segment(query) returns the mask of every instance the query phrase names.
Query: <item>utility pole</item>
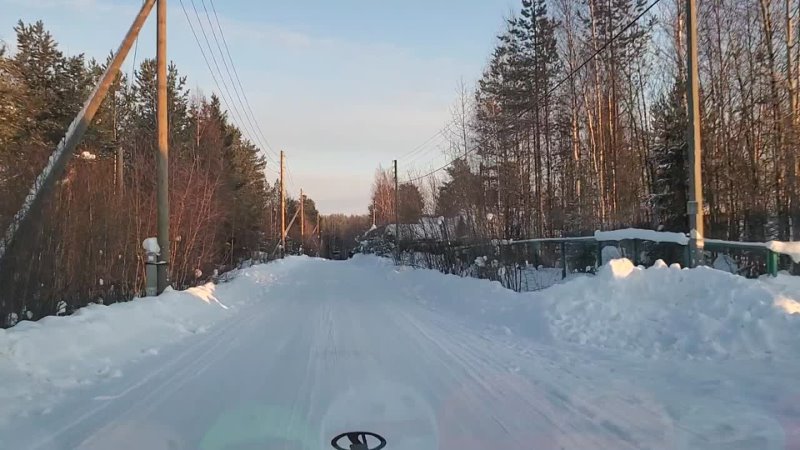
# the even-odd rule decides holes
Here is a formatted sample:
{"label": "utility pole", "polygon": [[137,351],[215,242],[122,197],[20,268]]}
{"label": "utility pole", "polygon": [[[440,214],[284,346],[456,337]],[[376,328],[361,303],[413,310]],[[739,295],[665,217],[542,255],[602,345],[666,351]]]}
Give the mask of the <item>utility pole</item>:
{"label": "utility pole", "polygon": [[696,0],[686,0],[687,18],[687,91],[689,126],[687,137],[690,169],[690,180],[689,201],[687,207],[690,226],[690,263],[693,267],[704,263],[704,222],[703,216],[704,212],[702,182],[702,160],[700,114],[698,51],[697,28],[697,9]]}
{"label": "utility pole", "polygon": [[48,164],[37,177],[30,188],[21,206],[12,219],[4,235],[0,236],[0,262],[2,262],[20,227],[29,219],[32,214],[39,212],[41,203],[46,196],[50,193],[64,170],[75,149],[85,133],[119,72],[120,68],[154,5],[156,0],[145,0],[120,46],[91,94],[68,128],[66,134],[56,146]]}
{"label": "utility pole", "polygon": [[395,190],[394,194],[395,212],[395,222],[396,230],[395,228],[396,240],[396,260],[399,264],[401,253],[400,247],[401,237],[400,229],[399,206],[399,193],[398,168],[398,164],[397,159],[393,161],[394,170],[394,174]]}
{"label": "utility pole", "polygon": [[301,248],[303,248],[305,239],[304,224],[305,224],[304,219],[304,196],[302,188],[300,191],[300,231],[301,237],[300,242]]}
{"label": "utility pole", "polygon": [[286,232],[286,205],[285,198],[286,200],[285,187],[285,154],[283,150],[280,153],[280,182],[281,220],[281,237],[280,241],[281,249],[281,257],[285,256]]}
{"label": "utility pole", "polygon": [[157,167],[157,197],[158,209],[157,214],[158,242],[161,250],[158,271],[158,293],[162,293],[169,284],[170,244],[169,232],[170,228],[169,217],[169,165],[167,91],[167,0],[157,0],[157,126],[158,144]]}

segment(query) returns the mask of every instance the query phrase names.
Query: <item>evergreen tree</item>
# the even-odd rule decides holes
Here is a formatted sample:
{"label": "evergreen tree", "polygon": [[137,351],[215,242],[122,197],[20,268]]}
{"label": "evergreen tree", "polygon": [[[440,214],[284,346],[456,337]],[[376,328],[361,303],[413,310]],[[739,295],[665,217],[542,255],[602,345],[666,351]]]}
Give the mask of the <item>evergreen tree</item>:
{"label": "evergreen tree", "polygon": [[653,164],[655,168],[651,200],[654,218],[665,230],[685,232],[688,224],[685,212],[688,199],[688,169],[686,132],[688,124],[685,102],[685,90],[682,83],[675,82],[671,90],[653,107],[654,147],[652,151]]}
{"label": "evergreen tree", "polygon": [[422,215],[424,207],[424,200],[418,188],[414,185],[410,183],[403,183],[399,185],[398,198],[399,217],[401,223],[417,223]]}

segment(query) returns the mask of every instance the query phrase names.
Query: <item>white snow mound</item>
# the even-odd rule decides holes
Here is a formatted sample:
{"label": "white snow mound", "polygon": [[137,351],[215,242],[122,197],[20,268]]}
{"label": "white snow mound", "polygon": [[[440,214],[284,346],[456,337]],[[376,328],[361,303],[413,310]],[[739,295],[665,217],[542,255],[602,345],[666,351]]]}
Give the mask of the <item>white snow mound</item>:
{"label": "white snow mound", "polygon": [[796,352],[796,340],[800,332],[800,315],[792,314],[800,297],[800,291],[789,289],[793,284],[768,279],[752,280],[706,267],[688,270],[663,270],[663,264],[646,270],[635,266],[629,261],[620,259],[609,262],[597,277],[579,279],[536,294],[545,306],[551,333],[555,338],[582,345],[626,351],[648,357],[674,356],[695,359],[782,357]]}
{"label": "white snow mound", "polygon": [[[9,329],[0,329],[0,378],[5,382],[0,388],[0,421],[7,416],[10,409],[25,409],[23,403],[40,396],[46,403],[65,389],[93,384],[105,378],[123,376],[124,365],[133,360],[158,354],[158,349],[190,336],[204,333],[213,325],[249,303],[265,298],[264,290],[304,259],[297,257],[253,267],[239,271],[236,282],[217,285],[209,284],[182,291],[169,290],[157,297],[140,298],[127,302],[108,305],[91,305],[80,309],[70,316],[49,316],[36,322],[24,321]],[[226,304],[219,302],[218,297],[228,299]],[[43,407],[32,404],[28,407]]]}

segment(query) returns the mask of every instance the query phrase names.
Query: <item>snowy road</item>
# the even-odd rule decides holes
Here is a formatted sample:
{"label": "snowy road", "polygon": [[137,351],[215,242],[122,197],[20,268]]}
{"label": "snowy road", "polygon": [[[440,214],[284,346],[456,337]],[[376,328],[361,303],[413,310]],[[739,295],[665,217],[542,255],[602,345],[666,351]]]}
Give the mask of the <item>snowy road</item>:
{"label": "snowy road", "polygon": [[[292,262],[292,268],[247,292],[257,300],[243,305],[203,332],[162,348],[156,354],[122,366],[120,375],[65,392],[52,408],[11,418],[0,427],[0,446],[11,449],[314,449],[329,448],[330,436],[352,429],[366,429],[385,435],[391,449],[658,449],[723,448],[796,449],[796,411],[780,400],[793,394],[787,389],[790,376],[780,374],[768,363],[728,362],[654,361],[555,342],[543,323],[531,322],[525,334],[476,319],[477,315],[462,314],[436,307],[435,290],[429,297],[403,273],[369,260],[338,262],[304,259]],[[466,287],[453,295],[490,295],[501,291],[490,283],[427,274]],[[220,302],[239,291],[222,284],[216,294]],[[781,366],[788,374],[796,367]]]}

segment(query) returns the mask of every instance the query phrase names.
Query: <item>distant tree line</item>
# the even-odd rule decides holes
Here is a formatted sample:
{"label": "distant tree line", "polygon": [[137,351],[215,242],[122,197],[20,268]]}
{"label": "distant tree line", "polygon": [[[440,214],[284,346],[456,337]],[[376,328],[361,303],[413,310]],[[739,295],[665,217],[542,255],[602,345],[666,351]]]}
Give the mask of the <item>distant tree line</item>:
{"label": "distant tree line", "polygon": [[[686,203],[688,199],[685,16],[683,0],[663,0],[656,8],[625,29],[651,2],[643,0],[523,0],[518,11],[509,18],[474,92],[465,87],[445,130],[451,158],[459,158],[443,172],[414,183],[425,199],[425,213],[465,217],[474,236],[510,239],[567,235],[628,226],[687,231]],[[699,2],[699,32],[704,189],[707,236],[735,240],[800,240],[800,188],[798,181],[800,115],[798,23],[800,3],[789,0],[718,0]],[[373,187],[371,207],[376,209],[379,224],[394,221],[393,184],[385,182],[389,174],[380,170]],[[401,209],[408,207],[417,199],[401,198]]]}
{"label": "distant tree line", "polygon": [[[132,74],[120,73],[55,191],[48,197],[42,212],[28,222],[0,268],[0,325],[11,325],[17,320],[69,312],[90,302],[107,303],[129,299],[142,292],[145,275],[141,241],[155,234],[156,63],[153,59],[140,60]],[[216,272],[227,270],[242,261],[271,255],[277,243],[280,223],[278,213],[279,186],[266,178],[264,153],[231,122],[216,96],[207,97],[186,87],[186,79],[174,64],[168,66],[168,97],[172,260],[169,268],[173,285],[179,288],[206,281]],[[4,232],[30,186],[110,61],[89,60],[83,55],[65,55],[42,23],[17,23],[16,46],[12,53],[0,42],[0,226]],[[312,199],[306,199],[306,218],[312,229],[317,215]],[[290,215],[298,202],[289,199]]]}

